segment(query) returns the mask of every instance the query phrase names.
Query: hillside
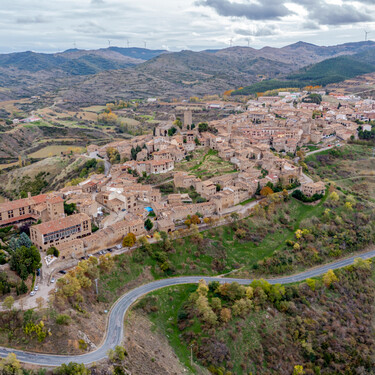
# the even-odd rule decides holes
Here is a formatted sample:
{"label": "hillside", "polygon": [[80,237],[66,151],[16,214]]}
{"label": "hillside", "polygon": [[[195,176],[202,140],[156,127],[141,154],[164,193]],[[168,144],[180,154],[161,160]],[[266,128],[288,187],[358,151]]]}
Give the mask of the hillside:
{"label": "hillside", "polygon": [[[375,42],[350,43],[336,46],[323,47],[301,42],[280,48],[265,47],[259,50],[246,47],[234,47],[218,50],[195,52],[191,51],[171,52],[138,48],[123,48],[115,47],[88,51],[75,49],[55,54],[46,54],[27,52],[0,55],[0,101],[36,95],[45,95],[50,100],[62,99],[70,105],[95,104],[114,99],[142,98],[156,96],[167,98],[218,93],[234,88],[252,85],[264,77],[272,79],[284,77],[297,71],[302,74],[300,69],[333,57],[362,53],[374,47]],[[368,66],[359,71],[368,71]]]}
{"label": "hillside", "polygon": [[375,72],[375,47],[353,55],[344,55],[328,59],[312,65],[302,68],[296,72],[288,75],[282,80],[265,80],[243,88],[232,93],[232,95],[247,95],[279,88],[292,87],[297,87],[301,88],[308,85],[318,85],[325,86],[329,84],[341,82],[354,77],[365,74]]}
{"label": "hillside", "polygon": [[375,71],[375,47],[366,51],[350,56],[341,56],[326,60],[308,67],[302,69],[298,72],[287,77],[288,78],[294,80],[298,80],[305,83],[325,85],[327,84],[339,82],[360,75],[373,72]]}

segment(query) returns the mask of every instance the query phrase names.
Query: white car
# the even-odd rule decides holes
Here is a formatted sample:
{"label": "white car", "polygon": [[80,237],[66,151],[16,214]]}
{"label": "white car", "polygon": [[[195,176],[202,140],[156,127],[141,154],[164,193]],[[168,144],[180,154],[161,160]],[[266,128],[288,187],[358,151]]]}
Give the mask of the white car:
{"label": "white car", "polygon": [[38,291],[39,287],[37,286],[35,286],[34,289],[34,291]]}
{"label": "white car", "polygon": [[37,292],[33,291],[30,293],[30,296],[34,296],[36,293]]}
{"label": "white car", "polygon": [[53,278],[49,281],[52,283],[56,282],[55,281],[55,278]]}

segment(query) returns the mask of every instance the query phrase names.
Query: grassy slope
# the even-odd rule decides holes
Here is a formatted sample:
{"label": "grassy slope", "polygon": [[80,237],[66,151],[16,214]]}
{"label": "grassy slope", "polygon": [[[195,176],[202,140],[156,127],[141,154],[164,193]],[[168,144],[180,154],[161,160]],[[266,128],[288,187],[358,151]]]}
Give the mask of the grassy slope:
{"label": "grassy slope", "polygon": [[[322,278],[314,278],[321,289],[319,298],[315,298],[305,283],[293,284],[307,297],[295,296],[296,302],[306,306],[291,318],[289,314],[268,307],[250,312],[245,318],[234,317],[225,325],[220,325],[214,331],[215,333],[204,330],[197,317],[194,318],[194,323],[185,330],[193,334],[199,334],[200,338],[214,336],[225,343],[230,352],[230,361],[233,365],[231,374],[248,374],[248,369],[245,373],[240,363],[252,362],[252,358],[248,356],[249,351],[262,353],[261,355],[271,355],[273,345],[282,345],[285,352],[285,345],[295,352],[303,353],[304,343],[303,338],[291,340],[291,336],[285,330],[288,325],[288,319],[300,319],[308,327],[312,328],[324,316],[323,321],[334,314],[330,309],[335,305],[337,309],[345,295],[345,288],[325,289],[321,283]],[[156,330],[166,333],[170,344],[174,349],[181,362],[195,374],[198,373],[199,365],[198,359],[194,358],[194,366],[190,366],[190,351],[189,344],[182,339],[182,332],[178,329],[179,315],[183,307],[188,302],[189,296],[197,289],[196,285],[186,285],[182,286],[166,288],[155,292],[145,297],[136,305],[135,309],[146,311]],[[370,275],[364,278],[363,285],[369,288],[368,290],[374,293],[375,267],[373,267]],[[337,271],[339,279],[346,278],[346,287],[350,286],[352,269]],[[358,313],[353,303],[344,314]],[[309,340],[317,345],[314,335],[315,329],[308,333]],[[310,361],[314,364],[314,357],[305,356],[301,363]],[[275,334],[276,340],[272,343],[268,343],[265,337],[271,337]],[[352,337],[351,346],[355,341],[355,335],[352,330],[346,334]],[[352,364],[356,356],[354,348],[350,350],[346,348],[352,356]],[[290,362],[293,356],[288,354],[284,362]],[[258,374],[254,363],[251,367],[254,374]],[[263,362],[263,368],[267,374],[267,362]],[[324,335],[330,336],[330,333],[321,329]],[[360,296],[360,292],[354,292],[354,296]],[[346,324],[343,320],[340,324],[345,328]],[[227,305],[222,299],[223,307]],[[299,363],[292,362],[292,366]],[[325,363],[322,369],[329,364]],[[365,318],[369,320],[369,314]],[[294,357],[300,356],[294,353]]]}

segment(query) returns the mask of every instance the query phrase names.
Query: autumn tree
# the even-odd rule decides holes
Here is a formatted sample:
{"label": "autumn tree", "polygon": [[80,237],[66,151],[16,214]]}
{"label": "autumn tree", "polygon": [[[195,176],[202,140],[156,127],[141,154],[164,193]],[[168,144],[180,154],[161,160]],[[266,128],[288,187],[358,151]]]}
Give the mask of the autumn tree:
{"label": "autumn tree", "polygon": [[101,123],[110,125],[114,125],[116,124],[118,120],[118,116],[114,113],[113,113],[111,109],[109,109],[108,112],[105,112],[99,115],[98,118],[98,122]]}
{"label": "autumn tree", "polygon": [[0,360],[0,373],[4,375],[23,375],[24,373],[21,367],[21,365],[16,356],[14,353],[10,353],[6,358]]}
{"label": "autumn tree", "polygon": [[120,162],[121,161],[121,157],[119,151],[113,147],[108,147],[106,152],[107,154],[107,156],[111,164],[115,164]]}
{"label": "autumn tree", "polygon": [[338,202],[339,200],[339,194],[338,196],[337,192],[333,191],[329,196],[330,197],[328,197],[330,201],[334,202]]}
{"label": "autumn tree", "polygon": [[273,190],[268,186],[265,186],[261,189],[260,194],[263,196],[267,196],[273,194]]}
{"label": "autumn tree", "polygon": [[102,254],[99,258],[99,264],[100,268],[108,272],[109,271],[113,268],[115,264],[114,259],[111,255],[107,254],[103,255]]}
{"label": "autumn tree", "polygon": [[136,236],[131,232],[124,236],[122,243],[122,246],[125,247],[131,247],[135,245],[136,241]]}
{"label": "autumn tree", "polygon": [[192,215],[190,220],[191,222],[191,224],[195,224],[196,225],[200,224],[201,220],[200,219],[197,215]]}
{"label": "autumn tree", "polygon": [[293,375],[304,375],[305,373],[304,368],[303,370],[303,366],[299,365],[296,365],[294,366]]}
{"label": "autumn tree", "polygon": [[231,310],[228,308],[222,308],[221,312],[220,313],[220,318],[222,322],[226,323],[230,321],[231,317]]}
{"label": "autumn tree", "polygon": [[327,288],[331,286],[334,283],[338,281],[338,279],[333,270],[331,268],[330,271],[329,269],[325,275],[324,273],[323,280],[323,281]]}

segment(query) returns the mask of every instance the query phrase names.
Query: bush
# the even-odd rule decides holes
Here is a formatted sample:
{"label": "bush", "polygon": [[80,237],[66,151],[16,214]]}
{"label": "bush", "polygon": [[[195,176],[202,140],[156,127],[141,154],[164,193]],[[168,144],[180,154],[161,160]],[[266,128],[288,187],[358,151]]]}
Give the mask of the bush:
{"label": "bush", "polygon": [[47,255],[52,255],[57,258],[59,256],[59,252],[57,248],[55,247],[50,247],[47,251]]}
{"label": "bush", "polygon": [[303,202],[307,203],[314,202],[323,198],[323,195],[319,194],[315,194],[311,197],[308,197],[304,194],[303,194],[301,190],[297,189],[298,190],[293,191],[292,196],[293,197]]}
{"label": "bush", "polygon": [[71,320],[70,316],[69,316],[65,314],[59,314],[56,318],[56,323],[60,325],[69,325],[69,324]]}

